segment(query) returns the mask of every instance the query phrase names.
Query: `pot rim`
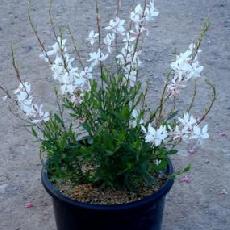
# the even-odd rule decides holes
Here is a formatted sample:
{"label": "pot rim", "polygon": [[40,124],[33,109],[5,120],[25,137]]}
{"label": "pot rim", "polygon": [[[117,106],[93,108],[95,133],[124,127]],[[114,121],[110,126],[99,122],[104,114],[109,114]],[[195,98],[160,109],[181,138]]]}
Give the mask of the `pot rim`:
{"label": "pot rim", "polygon": [[[172,186],[175,180],[171,178],[167,180],[163,186],[156,192],[155,192],[151,195],[149,195],[140,200],[133,201],[128,203],[120,204],[94,204],[86,203],[76,200],[72,199],[69,197],[65,195],[53,184],[49,181],[46,165],[44,164],[42,168],[41,175],[41,181],[47,192],[55,199],[59,201],[67,203],[72,206],[81,208],[83,209],[103,211],[118,211],[132,209],[139,208],[137,207],[143,206],[151,202],[151,203],[159,199],[164,196],[170,191]],[[174,173],[174,169],[170,159],[168,163],[167,173],[170,175]]]}

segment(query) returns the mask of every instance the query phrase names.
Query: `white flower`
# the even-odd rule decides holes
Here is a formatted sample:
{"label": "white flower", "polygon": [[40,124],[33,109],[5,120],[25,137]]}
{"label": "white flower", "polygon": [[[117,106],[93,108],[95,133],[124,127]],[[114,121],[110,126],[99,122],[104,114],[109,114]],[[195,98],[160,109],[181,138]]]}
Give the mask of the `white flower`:
{"label": "white flower", "polygon": [[62,57],[58,56],[57,55],[51,67],[51,69],[53,73],[53,77],[56,81],[57,80],[61,77],[66,73],[66,68],[65,70],[64,65]]}
{"label": "white flower", "polygon": [[[71,98],[73,98],[76,91],[76,90],[81,93],[88,91],[89,87],[89,81],[92,77],[92,66],[88,67],[86,67],[81,71],[79,71],[78,67],[74,65],[75,59],[70,56],[67,52],[66,46],[66,40],[61,40],[60,36],[57,41],[52,47],[54,48],[47,54],[51,55],[55,54],[56,55],[54,60],[51,66],[51,69],[53,73],[53,78],[59,82],[60,84],[60,90],[62,95],[67,95]],[[93,37],[97,37],[97,33],[91,32],[89,36],[93,39]],[[103,54],[99,59],[99,61],[106,57]],[[24,96],[26,95],[21,94],[20,97]]]}
{"label": "white flower", "polygon": [[204,139],[208,139],[209,137],[208,129],[208,125],[205,125],[202,129],[197,125],[193,127],[193,132],[191,138],[192,139],[197,139],[199,140]]}
{"label": "white flower", "polygon": [[52,46],[53,50],[50,51],[46,54],[50,55],[54,55],[57,54],[60,50],[62,51],[66,51],[66,39],[62,39],[61,37],[58,37],[57,42]]}
{"label": "white flower", "polygon": [[125,25],[125,20],[122,20],[118,17],[116,17],[115,20],[110,20],[109,25],[110,26],[105,27],[106,30],[110,30],[114,33],[118,33],[122,35],[124,34],[125,30],[124,23]]}
{"label": "white flower", "polygon": [[155,129],[149,124],[146,134],[145,138],[146,142],[148,142],[153,143],[156,147],[160,145],[168,136],[167,130],[166,126],[160,126],[160,128],[159,129]]}
{"label": "white flower", "polygon": [[189,75],[189,79],[192,78],[199,78],[201,75],[201,73],[204,69],[204,67],[199,65],[199,64],[198,62],[194,62],[193,64],[192,62],[191,69]]}
{"label": "white flower", "polygon": [[41,106],[39,107],[36,105],[35,104],[37,114],[35,120],[34,118],[33,123],[38,123],[42,121],[46,122],[49,121],[50,117],[50,113],[48,112],[44,112],[43,109],[43,105],[39,105]]}
{"label": "white flower", "polygon": [[106,54],[106,55],[101,52],[99,48],[97,52],[90,53],[89,56],[90,54],[90,58],[86,61],[91,62],[92,66],[93,67],[97,65],[100,61],[102,62],[106,60],[108,58],[108,54]]}
{"label": "white flower", "polygon": [[61,88],[61,91],[62,95],[69,94],[71,94],[71,96],[74,92],[76,88],[76,87],[71,84],[62,84],[60,90]]}
{"label": "white flower", "polygon": [[92,30],[89,34],[87,39],[86,40],[90,42],[91,46],[92,45],[96,42],[97,37],[98,39],[99,33],[96,33]]}
{"label": "white flower", "polygon": [[130,33],[126,33],[125,36],[124,40],[123,38],[123,43],[124,41],[127,46],[132,43],[132,42],[136,40],[136,37],[132,37],[131,38]]}
{"label": "white flower", "polygon": [[139,4],[135,7],[134,12],[133,10],[130,14],[130,19],[135,23],[140,23],[142,21],[143,9],[141,5],[142,4]]}
{"label": "white flower", "polygon": [[191,50],[186,51],[186,52],[176,56],[176,61],[171,63],[171,67],[173,71],[174,70],[176,76],[179,80],[183,80],[185,77],[187,80],[188,75],[186,74],[189,73],[191,70],[191,64],[190,64],[192,52]]}
{"label": "white flower", "polygon": [[57,41],[52,47],[52,50],[48,51],[47,54],[49,56],[55,55],[59,53],[60,51],[65,52],[66,50],[66,39],[61,39],[63,38],[59,37],[58,36]]}
{"label": "white flower", "polygon": [[46,52],[44,50],[42,54],[40,54],[40,58],[44,59],[47,63],[48,61],[48,57],[46,56],[51,56],[56,55],[61,52],[65,52],[66,50],[66,39],[61,39],[63,38],[59,37],[58,36],[57,41],[52,47],[51,45],[52,49],[51,50]]}
{"label": "white flower", "polygon": [[180,127],[177,125],[172,133],[173,137],[173,140],[181,140],[186,141],[190,139],[193,129],[193,126],[192,129],[184,128],[186,127],[180,126]]}
{"label": "white flower", "polygon": [[124,66],[124,65],[126,61],[125,60],[125,56],[123,54],[119,54],[116,56],[117,62],[118,64],[122,66]]}
{"label": "white flower", "polygon": [[51,52],[51,55],[55,53],[52,51],[50,51],[46,52],[44,51],[38,56],[46,62],[49,62],[49,58],[47,57],[49,56],[48,53],[50,54]]}
{"label": "white flower", "polygon": [[135,128],[138,124],[143,125],[141,124],[145,124],[144,123],[143,119],[140,119],[140,114],[139,110],[135,109],[132,111],[132,118],[133,118],[131,123],[131,127]]}
{"label": "white flower", "polygon": [[173,132],[173,139],[175,140],[179,139],[183,139],[184,135],[181,131],[178,125],[176,125]]}
{"label": "white flower", "polygon": [[151,21],[155,19],[154,18],[158,16],[159,14],[158,10],[157,12],[155,8],[154,0],[153,0],[151,1],[150,2],[150,3],[146,10],[146,19],[147,21]]}
{"label": "white flower", "polygon": [[92,62],[92,66],[94,66],[98,64],[100,60],[100,51],[97,52],[89,53],[90,58],[86,61],[91,62]]}
{"label": "white flower", "polygon": [[14,92],[15,94],[23,92],[27,92],[29,94],[31,90],[31,87],[30,83],[26,82],[22,83],[24,82],[20,82],[19,86]]}
{"label": "white flower", "polygon": [[31,86],[30,83],[26,82],[21,82],[19,85],[19,86],[14,92],[16,96],[18,104],[20,108],[28,118],[30,118],[33,123],[37,123],[43,121],[48,121],[50,116],[51,115],[47,112],[44,112],[42,111],[43,105],[38,106],[38,105],[33,103],[33,98],[31,94],[30,95],[31,90]]}
{"label": "white flower", "polygon": [[120,54],[119,54],[116,56],[117,60],[117,62],[120,66],[124,72],[124,75],[127,80],[129,80],[129,84],[132,88],[135,85],[138,71],[138,67],[140,66],[141,62],[139,59],[139,55],[141,54],[141,51],[136,50],[134,44],[131,43],[136,39],[129,36],[131,35],[128,33],[127,32],[126,37],[123,41],[125,41],[125,45],[121,50]]}
{"label": "white flower", "polygon": [[113,33],[108,33],[104,39],[104,44],[107,45],[108,49],[108,52],[111,53],[112,49],[111,51],[112,44],[115,39],[115,34]]}
{"label": "white flower", "polygon": [[[191,44],[188,50],[181,54],[176,56],[176,61],[171,63],[171,68],[174,72],[174,76],[170,83],[168,87],[170,96],[174,96],[179,94],[179,89],[185,87],[184,83],[191,79],[193,79],[201,77],[201,72],[203,71],[204,67],[200,65],[197,59],[197,54],[194,58],[193,51],[193,50],[195,46],[194,44]],[[175,94],[174,92],[173,94],[173,89],[175,85],[177,89]],[[198,50],[197,53],[201,53],[201,50]],[[179,87],[182,86],[184,87]]]}
{"label": "white flower", "polygon": [[185,113],[183,118],[178,118],[179,122],[183,125],[183,129],[186,130],[192,130],[193,126],[197,123],[196,119],[191,115],[190,115],[187,113]]}
{"label": "white flower", "polygon": [[123,67],[127,69],[127,64],[131,66],[132,61],[133,63],[133,58],[134,46],[130,44],[129,45],[125,44],[125,48],[124,46],[121,50],[121,53],[117,55],[117,59],[120,59],[121,62],[123,59],[123,64],[121,63],[119,63],[125,66]]}
{"label": "white flower", "polygon": [[92,74],[92,67],[90,67],[86,66],[85,68],[84,66],[84,70],[80,72],[80,76],[83,78],[90,79],[92,79],[93,75]]}
{"label": "white flower", "polygon": [[179,139],[181,139],[185,141],[192,139],[198,139],[198,141],[201,141],[203,139],[207,139],[209,138],[208,129],[208,125],[206,125],[201,129],[197,123],[197,121],[193,116],[188,114],[189,113],[185,113],[183,118],[178,118],[179,121],[179,125],[176,125],[173,132],[172,131],[173,138],[174,140]]}
{"label": "white flower", "polygon": [[108,54],[103,54],[101,51],[101,55],[100,60],[101,62],[105,61],[108,57]]}

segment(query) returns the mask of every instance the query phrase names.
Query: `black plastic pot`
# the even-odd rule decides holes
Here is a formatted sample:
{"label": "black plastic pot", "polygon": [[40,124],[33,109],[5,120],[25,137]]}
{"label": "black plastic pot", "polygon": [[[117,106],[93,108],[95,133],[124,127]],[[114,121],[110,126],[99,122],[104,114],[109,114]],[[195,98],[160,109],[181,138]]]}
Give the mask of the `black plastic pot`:
{"label": "black plastic pot", "polygon": [[[114,205],[103,205],[89,204],[73,200],[64,195],[49,181],[46,169],[47,168],[43,167],[41,176],[43,185],[48,193],[52,196],[53,200],[55,217],[58,230],[160,230],[161,228],[163,216],[164,203],[166,195],[170,190],[174,181],[169,178],[159,191],[143,199],[126,204]],[[173,173],[173,168],[170,161],[169,163],[168,170],[169,175]]]}

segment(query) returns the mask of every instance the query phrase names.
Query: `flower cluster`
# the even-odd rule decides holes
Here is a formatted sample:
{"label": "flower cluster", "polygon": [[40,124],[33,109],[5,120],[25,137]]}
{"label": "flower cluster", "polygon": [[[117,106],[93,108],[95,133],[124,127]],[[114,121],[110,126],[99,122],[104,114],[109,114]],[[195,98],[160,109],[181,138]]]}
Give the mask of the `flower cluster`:
{"label": "flower cluster", "polygon": [[[70,57],[70,56],[67,52],[66,44],[66,40],[61,38],[62,37],[58,37],[57,42],[53,45],[51,50],[47,52],[46,56],[43,54],[39,55],[46,60],[44,61],[48,61],[46,57],[47,55],[50,56],[55,56],[53,63],[51,65],[51,69],[53,73],[53,78],[59,82],[61,87],[60,87],[62,95],[71,95],[73,99],[76,99],[75,94],[77,92],[81,93],[85,91],[89,90],[89,79],[92,79],[92,67],[84,67],[84,69],[80,71],[78,67],[75,64],[75,59]],[[93,35],[90,36],[93,37]]]}
{"label": "flower cluster", "polygon": [[134,25],[136,32],[141,31],[139,30],[145,31],[144,24],[149,21],[153,21],[159,14],[155,7],[154,1],[150,1],[150,3],[143,8],[141,5],[142,4],[138,4],[132,12],[131,11],[130,17],[131,21],[136,25]]}
{"label": "flower cluster", "polygon": [[164,141],[168,136],[167,127],[162,125],[157,129],[153,128],[149,123],[147,130],[143,127],[142,126],[143,131],[145,134],[145,141],[153,144],[153,146],[157,147],[163,143],[161,142],[165,142]]}
{"label": "flower cluster", "polygon": [[154,128],[150,123],[147,128],[147,130],[142,124],[142,130],[145,135],[145,138],[146,142],[152,143],[156,147],[160,145],[165,142],[170,141],[181,141],[181,140],[185,141],[194,139],[200,142],[204,139],[208,139],[209,137],[208,131],[208,127],[207,123],[202,129],[198,124],[198,121],[191,115],[187,113],[185,113],[182,119],[179,117],[173,128],[169,124],[165,125],[162,125],[158,128]]}
{"label": "flower cluster", "polygon": [[[200,77],[204,67],[199,65],[199,63],[197,59],[198,55],[196,55],[202,51],[200,50],[195,50],[196,48],[194,44],[191,44],[186,52],[182,53],[176,57],[176,61],[171,63],[171,68],[173,71],[173,77],[167,89],[170,96],[177,96],[179,93],[181,88],[187,87],[186,86],[186,82],[191,79],[195,79]],[[196,51],[195,56],[194,55],[194,51],[195,53]]]}
{"label": "flower cluster", "polygon": [[89,41],[91,45],[95,45],[93,44],[95,43],[97,38],[99,37],[99,33],[95,33],[95,31],[91,31],[89,34],[88,38],[87,39],[88,43]]}
{"label": "flower cluster", "polygon": [[20,108],[24,113],[26,117],[30,119],[31,121],[32,122],[36,124],[41,122],[44,121],[44,122],[48,121],[50,116],[49,112],[44,112],[43,109],[43,105],[38,105],[33,103],[33,96],[29,93],[31,93],[31,87],[30,83],[26,82],[21,82],[19,86],[14,92],[16,96],[18,104]]}
{"label": "flower cluster", "polygon": [[153,21],[158,14],[158,13],[155,8],[154,1],[150,1],[150,4],[145,6],[145,8],[143,8],[139,3],[130,14],[130,19],[133,25],[128,32],[122,33],[123,37],[124,46],[121,51],[121,53],[117,55],[117,61],[123,69],[126,79],[129,80],[131,88],[135,83],[137,78],[138,73],[138,69],[141,64],[139,57],[142,51],[137,49],[137,45],[139,41],[141,35],[148,30],[144,27],[146,23],[146,22]]}
{"label": "flower cluster", "polygon": [[111,21],[110,19],[109,26],[105,27],[106,30],[110,30],[112,33],[117,34],[115,33],[119,34],[124,35],[125,31],[125,26],[124,28],[125,22],[125,20],[122,20],[118,17],[116,17],[114,21],[113,18]]}
{"label": "flower cluster", "polygon": [[108,57],[108,54],[103,54],[101,50],[99,48],[97,52],[90,53],[89,56],[90,54],[90,58],[86,61],[91,62],[91,68],[95,67],[96,66],[101,62],[105,61]]}
{"label": "flower cluster", "polygon": [[[147,22],[154,20],[159,14],[155,7],[154,1],[152,0],[143,7],[139,3],[130,13],[129,31],[126,30],[126,21],[117,16],[113,19],[109,21],[109,25],[104,28],[108,32],[102,41],[107,48],[104,54],[100,43],[98,49],[90,53],[87,61],[88,65],[81,70],[77,67],[75,59],[67,53],[66,40],[59,36],[56,42],[49,51],[40,55],[47,63],[49,57],[54,56],[54,60],[51,66],[54,79],[60,83],[62,95],[70,95],[72,100],[80,103],[83,93],[90,90],[90,81],[93,77],[92,73],[95,67],[105,61],[112,52],[113,44],[117,36],[121,36],[124,45],[121,49],[120,53],[116,55],[116,59],[125,77],[129,82],[130,87],[134,86],[136,82],[138,73],[138,69],[141,63],[140,58],[141,51],[138,47],[140,36],[144,34],[148,35],[148,30],[146,27]],[[142,130],[145,135],[146,142],[151,142],[155,146],[159,146],[168,139],[173,138],[174,140],[179,139],[185,140],[190,139],[203,139],[208,138],[208,125],[204,126],[202,130],[198,125],[196,120],[191,116],[188,113],[184,114],[184,118],[179,118],[178,121],[173,130],[171,126],[162,125],[158,128],[155,128],[150,124],[145,128],[143,119],[139,117],[139,111],[134,109],[132,115],[133,119],[131,123],[131,127],[136,127],[138,124],[142,126]],[[177,96],[181,88],[185,87],[188,80],[200,77],[204,66],[200,66],[197,57],[201,50],[196,50],[195,44],[191,44],[186,52],[176,56],[176,60],[171,63],[172,74],[172,78],[167,86],[167,91],[169,96]],[[39,111],[39,117],[48,116],[41,111],[42,106],[37,109],[37,105],[32,105],[32,97],[25,98],[26,91],[30,92],[29,82],[24,85],[21,85],[17,93],[22,91],[22,95],[18,93],[18,99],[24,112],[32,116]],[[100,33],[92,30],[86,39],[93,47],[96,42],[100,42]]]}
{"label": "flower cluster", "polygon": [[[130,88],[135,86],[139,67],[141,63],[140,58],[141,51],[138,47],[139,38],[144,34],[148,35],[148,30],[146,26],[149,21],[153,21],[159,14],[155,7],[154,0],[152,0],[143,7],[140,3],[130,12],[129,19],[129,27],[127,31],[126,26],[126,21],[117,16],[113,19],[109,21],[109,25],[104,27],[105,31],[108,32],[103,39],[103,44],[107,47],[106,51],[102,50],[101,43],[96,51],[91,52],[87,60],[87,64],[80,69],[76,64],[76,60],[69,55],[67,51],[66,40],[61,37],[57,37],[57,41],[48,52],[43,53],[39,56],[48,62],[50,57],[55,57],[50,67],[53,73],[53,78],[59,82],[61,94],[65,96],[70,96],[71,100],[79,104],[85,91],[90,91],[90,81],[93,77],[93,71],[95,67],[102,64],[112,52],[113,44],[119,35],[124,44],[119,54],[116,54],[116,60],[129,83]],[[174,131],[170,126],[162,126],[155,128],[150,124],[144,128],[144,120],[140,118],[138,109],[134,109],[132,115],[133,119],[131,123],[132,128],[142,124],[142,129],[145,134],[145,140],[152,143],[156,146],[158,146],[173,135],[175,140],[179,138],[184,140],[189,139],[202,138],[200,139],[208,138],[208,125],[202,129],[198,126],[197,121],[191,116],[188,113],[184,114],[184,118],[179,118],[179,123],[175,125]],[[186,82],[192,79],[200,78],[204,66],[200,66],[198,60],[198,54],[202,51],[197,48],[195,44],[191,44],[186,52],[176,56],[176,60],[171,63],[172,78],[167,86],[167,91],[169,96],[177,96],[182,88],[186,86]],[[48,113],[42,112],[42,107],[32,103],[33,100],[30,94],[30,84],[26,82],[21,84],[15,92],[20,107],[29,118],[41,118],[33,121],[47,120],[49,116]],[[89,34],[86,40],[93,46],[97,43],[101,41],[100,31],[96,32],[93,29]]]}
{"label": "flower cluster", "polygon": [[112,45],[115,39],[115,34],[113,33],[108,33],[104,39],[104,43],[107,47],[108,49],[108,53],[112,53]]}
{"label": "flower cluster", "polygon": [[208,131],[208,127],[207,123],[202,129],[198,124],[198,121],[191,115],[190,115],[187,113],[185,113],[183,117],[184,118],[178,118],[180,124],[176,125],[174,133],[174,139],[181,139],[186,141],[187,140],[196,139],[199,141],[201,141],[203,139],[208,139],[209,137]]}

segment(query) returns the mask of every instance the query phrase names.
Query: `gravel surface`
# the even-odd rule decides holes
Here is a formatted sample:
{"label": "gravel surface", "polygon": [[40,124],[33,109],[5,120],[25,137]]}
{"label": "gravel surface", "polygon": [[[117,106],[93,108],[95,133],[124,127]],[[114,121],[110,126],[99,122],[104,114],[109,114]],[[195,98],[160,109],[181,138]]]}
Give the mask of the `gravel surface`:
{"label": "gravel surface", "polygon": [[[229,43],[230,33],[230,0],[195,0],[191,1],[185,0],[160,0],[156,1],[160,15],[150,28],[150,36],[145,45],[143,53],[143,60],[146,64],[142,74],[149,80],[150,87],[158,86],[162,80],[162,74],[174,56],[175,48],[177,52],[184,51],[197,36],[203,20],[208,16],[212,25],[207,37],[204,42],[202,48],[201,61],[205,68],[205,75],[216,85],[218,99],[208,119],[211,136],[210,140],[204,143],[202,148],[187,156],[187,147],[182,148],[181,155],[174,160],[175,164],[179,166],[191,161],[193,168],[190,177],[193,181],[188,184],[177,181],[167,198],[163,230],[229,230],[230,222],[230,182],[229,178],[230,172],[230,124],[229,120],[230,112],[230,79],[230,47]],[[0,100],[0,138],[1,142],[0,149],[0,230],[56,230],[50,198],[43,188],[40,183],[40,168],[38,146],[24,129],[19,121],[9,114],[4,103]],[[4,84],[10,89],[16,88],[15,76],[11,65],[10,54],[10,46],[12,41],[17,52],[17,59],[23,78],[31,82],[38,102],[45,102],[46,106],[52,108],[51,102],[53,97],[51,74],[44,63],[38,57],[40,52],[28,22],[27,15],[27,4],[25,0],[0,0],[0,84]],[[84,39],[95,24],[94,0],[54,0],[53,14],[58,25],[70,24],[80,44],[85,44]],[[33,1],[32,15],[42,38],[47,44],[53,44],[50,27],[48,21],[48,0]],[[107,22],[113,14],[113,8],[115,0],[100,0],[101,4],[103,20]],[[196,109],[201,109],[207,102],[206,97],[210,94],[207,87],[200,86],[198,96],[200,100],[196,102]],[[159,91],[153,90],[148,99],[154,107],[154,100],[152,100]],[[126,0],[123,8],[127,8],[133,1]],[[186,93],[185,98],[191,97],[187,91],[190,87],[185,89]],[[184,106],[184,100],[180,100],[180,105]]]}

